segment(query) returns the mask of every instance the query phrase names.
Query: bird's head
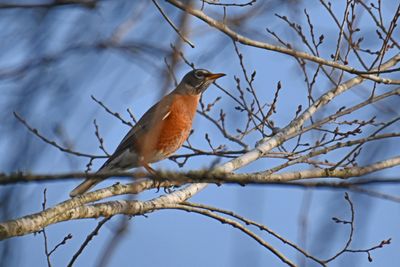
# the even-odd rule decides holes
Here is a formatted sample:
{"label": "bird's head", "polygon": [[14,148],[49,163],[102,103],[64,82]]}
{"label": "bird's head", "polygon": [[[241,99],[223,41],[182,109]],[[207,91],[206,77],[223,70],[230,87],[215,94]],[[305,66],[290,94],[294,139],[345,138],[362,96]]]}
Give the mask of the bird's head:
{"label": "bird's head", "polygon": [[209,86],[209,85],[217,79],[226,75],[223,73],[211,73],[210,71],[203,69],[196,69],[191,71],[186,74],[177,88],[177,91],[181,93],[196,95],[203,93]]}

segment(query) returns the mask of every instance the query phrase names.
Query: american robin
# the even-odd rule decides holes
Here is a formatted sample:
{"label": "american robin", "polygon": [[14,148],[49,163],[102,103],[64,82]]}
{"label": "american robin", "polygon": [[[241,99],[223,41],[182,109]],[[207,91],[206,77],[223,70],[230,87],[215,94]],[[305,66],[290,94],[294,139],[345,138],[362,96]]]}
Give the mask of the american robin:
{"label": "american robin", "polygon": [[[157,103],[150,108],[132,128],[123,139],[114,152],[98,171],[97,173],[113,171],[120,171],[142,166],[151,173],[155,172],[148,164],[162,160],[168,157],[181,147],[188,137],[192,127],[192,123],[201,94],[206,90],[213,81],[226,75],[222,73],[214,74],[204,69],[197,69],[187,73],[177,87],[169,94],[165,96]],[[70,192],[70,196],[73,197],[84,193],[104,179],[98,178],[87,179]]]}

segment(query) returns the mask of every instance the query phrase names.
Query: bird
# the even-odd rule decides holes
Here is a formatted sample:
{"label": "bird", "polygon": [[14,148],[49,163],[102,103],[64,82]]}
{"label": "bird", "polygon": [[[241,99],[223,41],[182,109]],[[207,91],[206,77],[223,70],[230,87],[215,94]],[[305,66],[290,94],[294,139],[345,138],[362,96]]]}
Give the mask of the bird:
{"label": "bird", "polygon": [[[187,139],[192,129],[192,123],[195,116],[200,97],[215,80],[226,75],[223,73],[212,73],[205,69],[194,69],[186,74],[176,88],[151,107],[137,122],[129,131],[122,140],[114,152],[100,168],[96,173],[99,174],[112,171],[123,171],[138,167],[144,167],[151,175],[157,172],[149,165],[167,158],[180,148]],[[105,178],[88,178],[70,192],[70,197],[82,195],[104,179]]]}

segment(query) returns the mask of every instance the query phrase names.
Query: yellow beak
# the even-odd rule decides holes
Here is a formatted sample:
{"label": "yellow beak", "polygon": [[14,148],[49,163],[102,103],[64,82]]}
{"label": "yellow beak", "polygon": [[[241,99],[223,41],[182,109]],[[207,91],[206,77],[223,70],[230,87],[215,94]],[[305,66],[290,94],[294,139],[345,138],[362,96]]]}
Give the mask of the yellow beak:
{"label": "yellow beak", "polygon": [[205,76],[207,80],[215,80],[226,75],[227,74],[221,73],[214,73],[216,74],[211,73],[210,74],[206,74]]}

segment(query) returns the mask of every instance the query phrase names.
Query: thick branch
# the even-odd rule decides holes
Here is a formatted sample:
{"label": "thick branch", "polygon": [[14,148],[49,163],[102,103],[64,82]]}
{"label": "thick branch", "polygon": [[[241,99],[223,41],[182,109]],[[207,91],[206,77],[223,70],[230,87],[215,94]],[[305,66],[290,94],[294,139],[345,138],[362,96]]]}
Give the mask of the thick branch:
{"label": "thick branch", "polygon": [[[4,239],[20,235],[36,232],[51,224],[67,220],[88,218],[109,217],[118,214],[134,215],[143,214],[168,204],[184,202],[196,190],[201,190],[206,184],[194,184],[176,192],[143,202],[137,201],[123,201],[121,200],[86,206],[84,204],[117,195],[130,193],[134,194],[153,187],[154,183],[150,181],[143,181],[127,185],[116,185],[112,187],[91,192],[64,202],[54,207],[38,213],[0,224],[0,239]],[[325,169],[317,169],[279,174],[267,174],[263,173],[249,174],[218,174],[207,172],[202,173],[196,172],[192,172],[191,176],[199,175],[197,179],[189,178],[185,175],[179,174],[175,177],[167,176],[181,183],[202,181],[216,183],[227,182],[231,182],[243,184],[250,183],[262,183],[285,182],[307,178],[336,177],[344,178],[360,176],[373,172],[398,165],[400,165],[400,156],[383,161],[378,162],[367,166],[333,170]],[[161,186],[169,186],[168,182],[164,182]]]}
{"label": "thick branch", "polygon": [[[333,178],[335,177],[343,179],[353,177],[357,177],[385,169],[400,165],[400,156],[398,156],[361,167],[351,167],[339,169],[321,168],[310,169],[298,171],[281,173],[270,173],[269,171],[263,172],[244,174],[239,174],[205,170],[201,171],[192,171],[184,173],[180,172],[159,171],[157,175],[150,177],[154,180],[159,181],[165,181],[160,186],[182,185],[188,183],[204,182],[217,184],[226,183],[234,183],[243,185],[248,184],[264,184],[274,182],[286,182],[296,180],[315,178],[324,178],[322,177]],[[0,184],[7,184],[12,183],[16,180],[27,182],[32,181],[41,181],[62,179],[71,178],[97,178],[120,177],[133,178],[144,177],[143,173],[115,172],[110,172],[99,175],[99,174],[76,173],[54,174],[56,175],[44,174],[20,174],[8,176],[6,175],[0,176]],[[115,195],[131,193],[135,194],[144,190],[143,188],[150,188],[148,182],[152,183],[152,180],[138,181],[132,184],[117,186],[128,186],[125,188],[116,190],[120,192],[113,191]],[[92,202],[113,195],[104,195],[100,198],[93,199],[84,203]]]}

